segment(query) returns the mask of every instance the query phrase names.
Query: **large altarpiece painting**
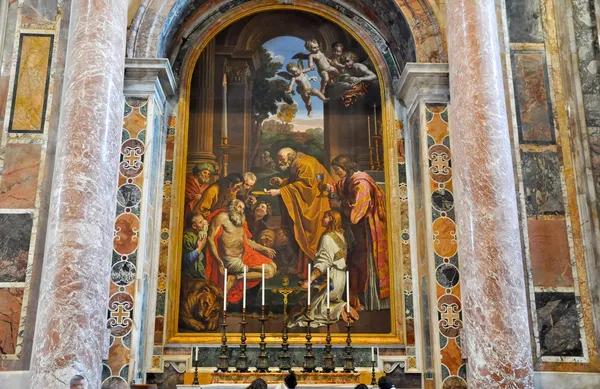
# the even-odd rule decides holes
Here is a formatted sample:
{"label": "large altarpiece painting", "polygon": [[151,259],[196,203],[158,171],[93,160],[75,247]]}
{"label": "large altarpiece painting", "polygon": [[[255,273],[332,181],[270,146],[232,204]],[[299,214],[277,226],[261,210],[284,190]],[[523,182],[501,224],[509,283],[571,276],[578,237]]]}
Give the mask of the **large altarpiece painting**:
{"label": "large altarpiece painting", "polygon": [[[367,49],[348,31],[318,15],[287,10],[258,13],[244,18],[223,29],[206,44],[197,63],[190,83],[186,167],[181,214],[181,232],[175,267],[179,277],[175,299],[176,335],[179,341],[217,343],[225,297],[229,332],[238,332],[244,297],[248,316],[247,333],[259,333],[263,288],[268,333],[275,340],[286,326],[291,338],[301,342],[309,318],[315,333],[322,333],[327,320],[327,294],[329,298],[334,341],[341,342],[346,330],[345,321],[353,321],[353,332],[371,343],[376,340],[402,343],[398,312],[402,305],[396,285],[399,281],[392,230],[396,216],[390,209],[390,188],[385,187],[393,165],[385,147],[386,137],[395,136],[383,118],[394,114],[382,101],[384,85],[376,65],[370,60]],[[307,303],[310,277],[310,310]]]}

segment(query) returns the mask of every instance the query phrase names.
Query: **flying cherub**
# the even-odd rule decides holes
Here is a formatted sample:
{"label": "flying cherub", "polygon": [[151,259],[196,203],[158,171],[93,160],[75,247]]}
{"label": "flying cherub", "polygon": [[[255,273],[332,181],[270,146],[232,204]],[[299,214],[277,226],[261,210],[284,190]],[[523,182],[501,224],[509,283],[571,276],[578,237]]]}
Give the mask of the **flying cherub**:
{"label": "flying cherub", "polygon": [[317,97],[326,103],[330,100],[324,96],[322,92],[317,89],[312,87],[311,81],[316,81],[316,77],[308,77],[305,73],[311,70],[310,68],[302,69],[297,63],[291,62],[286,65],[287,72],[279,72],[278,75],[290,81],[287,92],[288,94],[292,93],[294,85],[297,84],[297,90],[305,104],[307,110],[307,114],[310,118],[312,115],[312,111],[311,96],[315,96]]}
{"label": "flying cherub", "polygon": [[316,68],[321,78],[321,93],[325,94],[325,89],[331,78],[336,78],[340,73],[336,67],[332,65],[326,55],[321,50],[318,42],[314,39],[305,42],[305,47],[309,54],[299,53],[292,57],[294,59],[308,59],[308,66],[310,70],[314,70],[316,64]]}

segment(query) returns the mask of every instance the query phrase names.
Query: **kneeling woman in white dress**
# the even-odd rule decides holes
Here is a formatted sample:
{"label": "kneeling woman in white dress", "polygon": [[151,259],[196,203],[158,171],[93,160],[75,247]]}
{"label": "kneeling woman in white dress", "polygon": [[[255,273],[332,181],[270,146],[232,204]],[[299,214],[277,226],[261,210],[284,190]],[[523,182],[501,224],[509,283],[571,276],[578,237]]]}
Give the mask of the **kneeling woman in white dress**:
{"label": "kneeling woman in white dress", "polygon": [[[307,327],[307,315],[312,319],[311,326],[315,328],[325,326],[327,322],[327,302],[326,279],[327,269],[329,269],[330,281],[330,320],[334,322],[339,321],[346,303],[343,299],[345,287],[346,261],[347,249],[340,212],[330,210],[325,212],[320,224],[327,229],[321,237],[316,255],[314,259],[310,278],[312,286],[310,312],[307,312],[307,303],[306,298],[302,301],[303,307],[302,311],[291,315],[288,327]],[[305,280],[301,286],[306,289],[309,281]]]}

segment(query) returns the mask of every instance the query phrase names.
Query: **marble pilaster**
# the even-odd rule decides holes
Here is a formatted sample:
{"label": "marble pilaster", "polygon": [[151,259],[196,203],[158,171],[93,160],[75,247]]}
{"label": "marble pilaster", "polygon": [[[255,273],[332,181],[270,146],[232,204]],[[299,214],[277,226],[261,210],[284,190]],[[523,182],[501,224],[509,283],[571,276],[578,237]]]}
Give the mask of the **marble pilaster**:
{"label": "marble pilaster", "polygon": [[468,360],[468,386],[475,388],[533,388],[533,370],[524,273],[509,130],[507,118],[494,2],[470,0],[453,0],[448,3],[448,42],[450,81],[452,104],[450,127],[456,195],[457,221],[461,267],[464,320],[463,342]]}
{"label": "marble pilaster", "polygon": [[70,29],[60,121],[56,142],[56,156],[48,219],[44,264],[32,361],[32,388],[62,389],[74,374],[83,375],[88,382],[88,388],[99,388],[106,330],[106,307],[108,296],[117,178],[118,153],[122,122],[124,61],[128,2],[124,0],[82,0],[71,3]]}

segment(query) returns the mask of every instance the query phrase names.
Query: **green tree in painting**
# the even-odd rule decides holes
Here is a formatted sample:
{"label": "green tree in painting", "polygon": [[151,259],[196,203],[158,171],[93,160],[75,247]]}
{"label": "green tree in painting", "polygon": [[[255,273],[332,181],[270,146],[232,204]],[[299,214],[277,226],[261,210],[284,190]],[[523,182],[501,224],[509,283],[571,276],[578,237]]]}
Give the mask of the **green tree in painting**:
{"label": "green tree in painting", "polygon": [[261,46],[259,49],[259,54],[260,66],[254,74],[252,94],[252,112],[253,114],[251,144],[253,147],[250,162],[258,162],[260,147],[261,123],[271,115],[277,114],[278,110],[278,103],[295,104],[290,95],[286,94],[288,84],[286,80],[279,78],[275,78],[278,71],[282,68],[283,64],[279,62],[273,61],[273,55]]}

